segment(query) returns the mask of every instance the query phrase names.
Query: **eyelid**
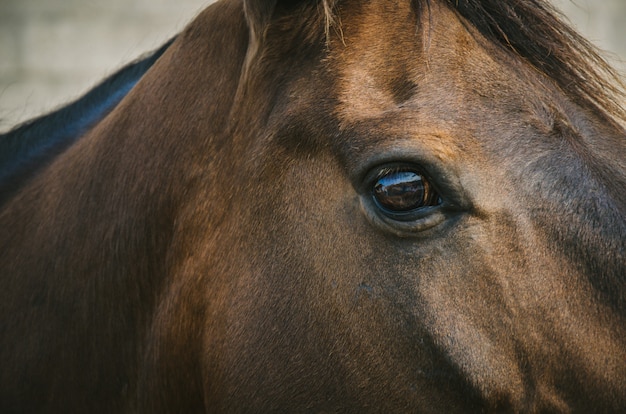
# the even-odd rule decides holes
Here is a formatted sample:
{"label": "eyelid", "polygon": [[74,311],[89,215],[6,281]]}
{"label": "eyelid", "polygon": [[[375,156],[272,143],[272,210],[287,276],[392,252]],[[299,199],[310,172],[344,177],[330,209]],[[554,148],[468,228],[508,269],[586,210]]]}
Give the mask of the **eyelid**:
{"label": "eyelid", "polygon": [[[456,165],[449,165],[431,153],[426,153],[422,150],[416,150],[411,146],[397,147],[389,151],[375,154],[368,159],[364,159],[351,176],[354,187],[358,194],[362,211],[370,223],[378,229],[402,238],[426,237],[432,233],[425,230],[433,229],[444,223],[452,224],[460,214],[470,212],[472,208],[470,200],[461,184]],[[431,183],[441,202],[437,205],[420,208],[410,211],[406,214],[384,214],[377,205],[372,195],[372,185],[380,176],[381,172],[407,168],[419,172]]]}
{"label": "eyelid", "polygon": [[417,171],[427,179],[448,207],[463,210],[471,210],[471,203],[462,186],[455,165],[449,165],[433,155],[413,146],[397,146],[390,150],[375,154],[368,159],[364,159],[358,167],[352,172],[351,177],[355,190],[360,194],[368,193],[371,184],[382,169],[387,168],[408,168]]}

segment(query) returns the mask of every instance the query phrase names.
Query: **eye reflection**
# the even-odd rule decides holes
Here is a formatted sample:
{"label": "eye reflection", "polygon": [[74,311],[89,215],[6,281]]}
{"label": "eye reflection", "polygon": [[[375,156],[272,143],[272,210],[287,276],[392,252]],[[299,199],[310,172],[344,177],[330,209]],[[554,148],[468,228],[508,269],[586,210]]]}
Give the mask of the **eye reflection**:
{"label": "eye reflection", "polygon": [[430,183],[423,175],[416,171],[415,170],[392,170],[382,171],[378,179],[375,181],[373,189],[373,196],[377,204],[385,210],[395,213],[400,213],[409,212],[421,208],[440,204],[440,198]]}

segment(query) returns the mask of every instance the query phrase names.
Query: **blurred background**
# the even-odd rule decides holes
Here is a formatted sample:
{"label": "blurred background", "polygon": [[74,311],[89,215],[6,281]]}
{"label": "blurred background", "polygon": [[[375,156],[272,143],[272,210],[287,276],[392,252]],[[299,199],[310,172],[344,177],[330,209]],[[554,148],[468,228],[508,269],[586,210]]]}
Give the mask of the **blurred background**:
{"label": "blurred background", "polygon": [[[155,49],[180,30],[201,10],[213,0],[0,0],[0,132],[6,131],[16,124],[37,115],[51,110],[79,96],[100,80],[143,53]],[[624,72],[626,64],[619,59],[626,60],[626,0],[552,0],[555,5],[565,13],[570,21],[592,41],[608,53],[608,58]]]}

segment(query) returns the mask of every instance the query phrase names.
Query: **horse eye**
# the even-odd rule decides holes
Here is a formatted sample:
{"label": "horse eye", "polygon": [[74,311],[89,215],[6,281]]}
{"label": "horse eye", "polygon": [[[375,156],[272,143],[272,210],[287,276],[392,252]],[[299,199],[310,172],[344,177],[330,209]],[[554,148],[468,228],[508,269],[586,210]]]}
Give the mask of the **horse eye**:
{"label": "horse eye", "polygon": [[431,184],[423,175],[416,171],[408,169],[406,170],[390,170],[389,169],[381,172],[374,184],[372,192],[373,197],[377,205],[385,211],[392,214],[401,215],[404,213],[409,213],[425,207],[436,206],[441,204],[441,199]]}

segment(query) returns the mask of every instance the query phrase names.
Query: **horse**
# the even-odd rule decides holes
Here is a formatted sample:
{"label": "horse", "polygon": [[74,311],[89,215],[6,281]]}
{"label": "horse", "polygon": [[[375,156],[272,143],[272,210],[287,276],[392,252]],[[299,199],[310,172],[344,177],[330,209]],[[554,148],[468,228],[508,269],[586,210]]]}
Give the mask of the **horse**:
{"label": "horse", "polygon": [[385,412],[618,412],[626,410],[626,139],[623,83],[597,51],[544,0],[221,0],[206,7],[181,33],[157,51],[124,68],[76,103],[23,125],[0,137],[0,367],[0,413]]}

